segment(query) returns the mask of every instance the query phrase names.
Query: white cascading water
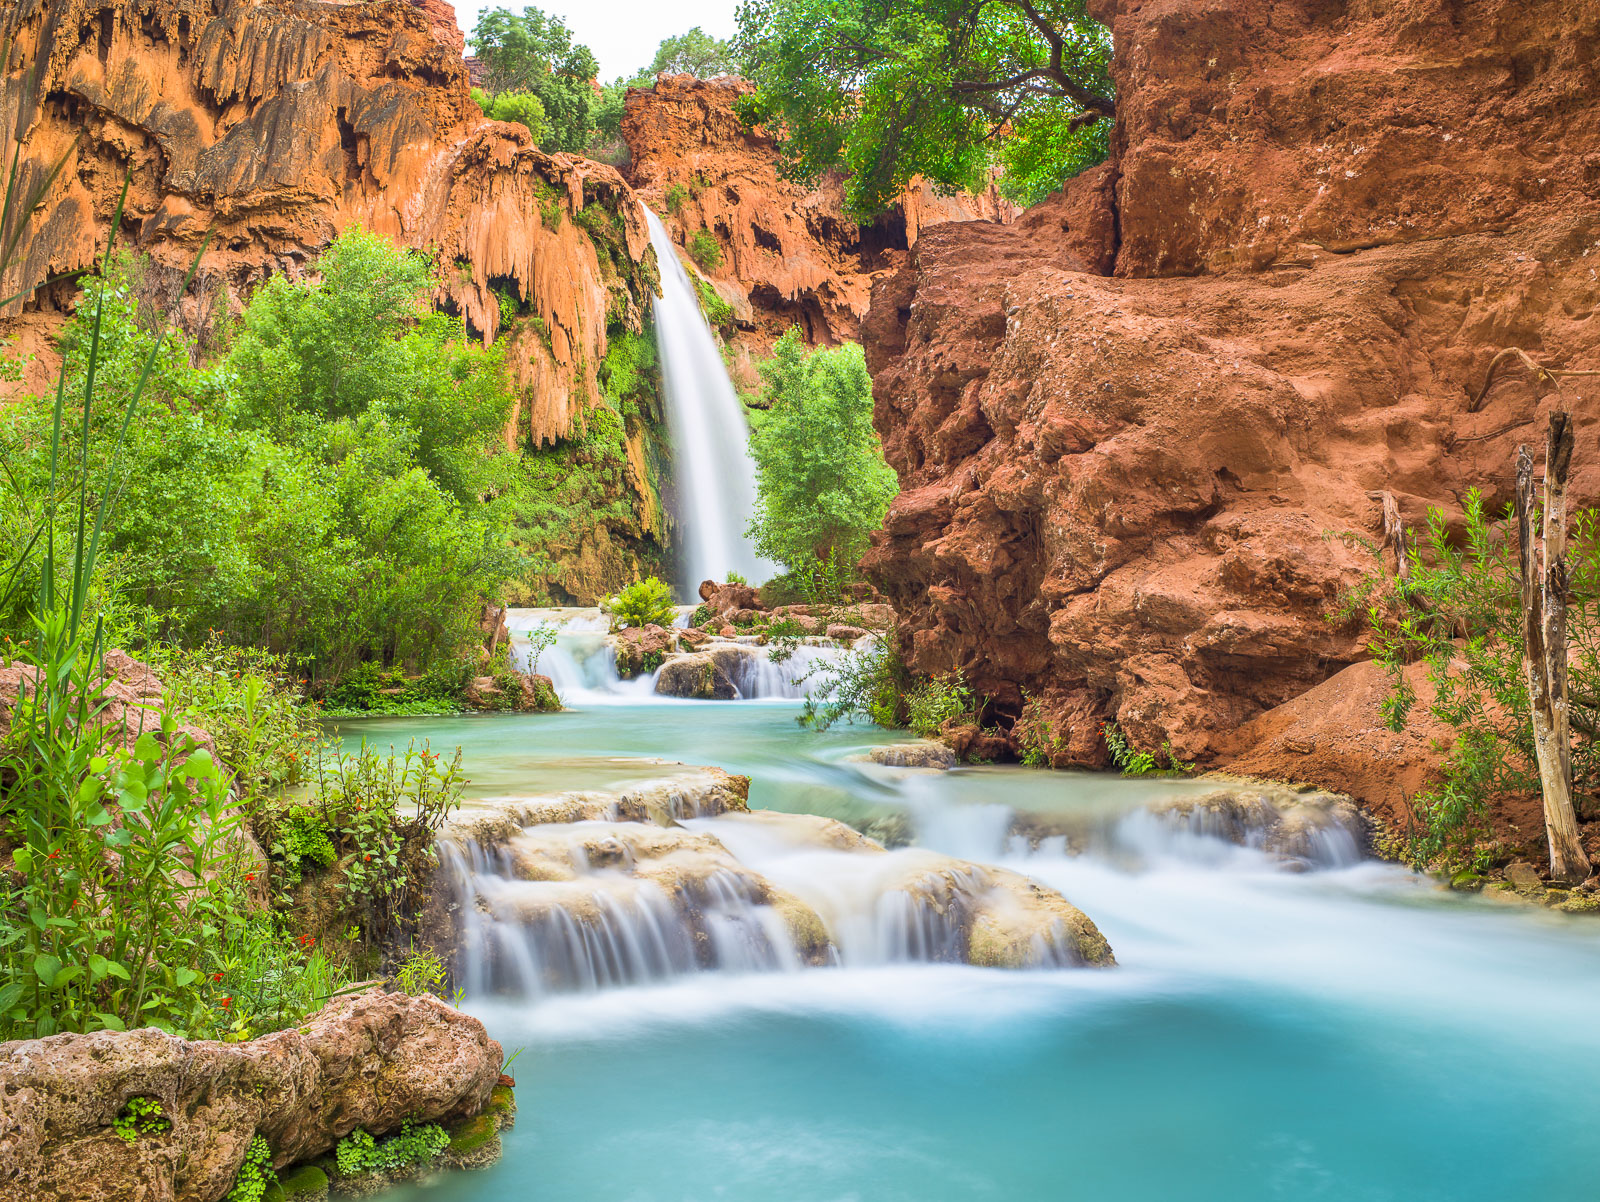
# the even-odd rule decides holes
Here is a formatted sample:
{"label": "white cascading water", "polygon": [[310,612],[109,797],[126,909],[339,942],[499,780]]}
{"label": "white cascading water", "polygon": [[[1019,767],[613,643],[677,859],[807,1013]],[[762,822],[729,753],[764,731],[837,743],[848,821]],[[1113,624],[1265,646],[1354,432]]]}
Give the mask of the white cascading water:
{"label": "white cascading water", "polygon": [[[607,638],[609,622],[599,609],[553,608],[507,610],[507,623],[524,665],[549,676],[559,697],[568,707],[605,704],[681,703],[680,699],[659,694],[655,691],[660,669],[626,681],[618,675],[614,651]],[[767,647],[741,641],[739,645],[744,654],[730,675],[740,700],[796,700],[806,695],[808,677],[822,667],[835,662],[848,653],[842,646],[800,644],[782,662],[773,662]],[[555,643],[540,652],[536,667],[532,662],[528,633],[543,625],[555,629]],[[685,625],[691,610],[684,607],[676,624]]]}
{"label": "white cascading water", "polygon": [[701,310],[696,291],[660,219],[646,207],[645,216],[660,269],[662,292],[653,305],[657,345],[660,353],[667,415],[674,453],[681,538],[680,581],[685,596],[692,598],[701,580],[725,580],[735,572],[757,585],[777,573],[776,565],[758,555],[746,532],[756,504],[755,469],[749,453],[747,422],[713,334]]}

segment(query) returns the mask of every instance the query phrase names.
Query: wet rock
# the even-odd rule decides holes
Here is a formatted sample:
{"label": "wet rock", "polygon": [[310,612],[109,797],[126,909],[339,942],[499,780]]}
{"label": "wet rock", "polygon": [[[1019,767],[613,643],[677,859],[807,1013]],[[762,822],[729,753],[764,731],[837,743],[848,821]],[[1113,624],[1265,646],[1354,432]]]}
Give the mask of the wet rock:
{"label": "wet rock", "polygon": [[640,675],[654,672],[677,648],[678,632],[656,625],[649,625],[641,628],[625,628],[608,636],[608,641],[615,652],[617,672],[622,679],[632,679]]}
{"label": "wet rock", "polygon": [[1505,878],[1515,890],[1521,893],[1543,892],[1545,886],[1537,868],[1526,861],[1514,861],[1505,868]]}
{"label": "wet rock", "polygon": [[[357,1125],[377,1134],[396,1130],[403,1120],[453,1122],[483,1112],[499,1075],[503,1052],[478,1021],[433,998],[372,991],[335,999],[300,1027],[239,1044],[182,1040],[153,1029],[52,1037],[6,1044],[0,1052],[0,1202],[28,1202],[50,1198],[100,1202],[163,1198],[181,1202],[217,1202],[229,1189],[254,1133],[265,1136],[279,1165],[315,1158]],[[112,1128],[113,1120],[133,1096],[157,1100],[171,1129],[126,1143]]]}
{"label": "wet rock", "polygon": [[664,664],[657,678],[655,691],[661,695],[698,699],[731,700],[739,696],[736,680],[742,665],[757,654],[754,650],[735,645],[723,645],[706,650],[675,656]]}
{"label": "wet rock", "polygon": [[689,627],[678,632],[679,643],[694,651],[702,648],[710,641],[712,636],[699,628]]}
{"label": "wet rock", "polygon": [[825,633],[826,637],[841,642],[852,643],[868,635],[868,631],[858,626],[839,623],[827,625]]}
{"label": "wet rock", "polygon": [[867,756],[873,763],[893,767],[949,770],[957,766],[958,761],[953,750],[945,744],[929,740],[920,742],[896,744],[872,748]]}

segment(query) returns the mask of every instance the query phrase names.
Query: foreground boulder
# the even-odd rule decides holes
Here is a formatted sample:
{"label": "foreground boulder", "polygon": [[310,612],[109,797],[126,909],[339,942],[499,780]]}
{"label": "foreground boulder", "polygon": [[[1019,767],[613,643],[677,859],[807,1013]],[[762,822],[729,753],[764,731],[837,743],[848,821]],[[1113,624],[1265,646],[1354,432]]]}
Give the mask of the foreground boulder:
{"label": "foreground boulder", "polygon": [[[0,1045],[0,1202],[215,1202],[228,1192],[254,1134],[265,1136],[278,1168],[320,1155],[358,1126],[377,1134],[397,1129],[404,1120],[450,1123],[484,1113],[499,1076],[503,1052],[478,1021],[433,998],[372,991],[335,999],[302,1026],[243,1043],[183,1040],[151,1028],[125,1033],[70,1034]],[[153,1099],[171,1127],[126,1141],[112,1125],[132,1098]]]}

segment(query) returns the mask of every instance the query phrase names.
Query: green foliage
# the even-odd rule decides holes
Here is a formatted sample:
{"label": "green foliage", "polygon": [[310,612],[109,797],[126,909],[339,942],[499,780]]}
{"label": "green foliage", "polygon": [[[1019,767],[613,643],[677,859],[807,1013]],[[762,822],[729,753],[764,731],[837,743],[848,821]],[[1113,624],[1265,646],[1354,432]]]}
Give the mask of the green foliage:
{"label": "green foliage", "polygon": [[117,1135],[127,1143],[136,1143],[141,1136],[160,1134],[171,1129],[171,1120],[166,1117],[159,1099],[136,1095],[124,1105],[113,1121],[113,1128]]}
{"label": "green foliage", "polygon": [[1134,748],[1116,723],[1106,723],[1102,729],[1114,765],[1126,776],[1141,776],[1158,772],[1158,764],[1154,754]]}
{"label": "green foliage", "polygon": [[601,608],[610,617],[613,630],[652,625],[670,627],[678,614],[670,586],[653,576],[629,585],[618,594],[603,602]]}
{"label": "green foliage", "polygon": [[[427,263],[359,230],[351,230],[324,254],[320,283],[273,279],[252,298],[233,349],[214,368],[194,369],[182,344],[148,329],[137,302],[137,264],[111,259],[62,338],[70,381],[87,382],[84,346],[94,340],[98,385],[126,389],[150,364],[145,391],[153,400],[117,447],[115,413],[81,413],[52,452],[53,406],[31,401],[0,411],[0,449],[16,476],[18,495],[1,502],[0,547],[40,523],[53,489],[96,478],[116,466],[119,504],[108,514],[103,543],[106,560],[86,604],[106,621],[108,637],[133,647],[160,638],[197,646],[215,631],[225,643],[264,646],[289,655],[315,678],[336,676],[364,658],[428,666],[475,640],[480,599],[518,569],[518,557],[507,547],[505,506],[480,499],[503,490],[511,460],[484,453],[496,443],[510,401],[498,352],[467,345],[458,324],[423,313],[423,299],[432,286]],[[23,565],[0,626],[15,632],[26,628],[25,597],[39,588],[40,559]],[[57,539],[69,535],[73,514],[57,509],[51,522]]]}
{"label": "green foliage", "polygon": [[574,43],[571,31],[560,17],[528,6],[518,15],[503,7],[482,12],[468,41],[485,68],[484,91],[496,104],[502,94],[519,93],[539,100],[545,120],[545,131],[539,145],[547,151],[581,154],[593,139],[601,102],[592,85],[598,70],[598,62],[588,47]]}
{"label": "green foliage", "polygon": [[[1392,729],[1403,730],[1418,700],[1404,670],[1408,664],[1422,662],[1434,695],[1428,711],[1455,732],[1454,743],[1442,762],[1442,782],[1411,800],[1417,825],[1405,835],[1404,857],[1416,866],[1470,867],[1486,834],[1487,802],[1498,794],[1539,790],[1533,750],[1520,602],[1520,572],[1513,537],[1505,539],[1486,513],[1481,495],[1474,489],[1465,497],[1463,537],[1454,537],[1442,512],[1429,510],[1427,534],[1410,551],[1409,578],[1402,581],[1369,543],[1375,565],[1366,579],[1343,597],[1333,621],[1364,620],[1374,658],[1389,670],[1393,686],[1382,711]],[[1600,727],[1600,514],[1586,509],[1573,518],[1568,555],[1571,590],[1567,613],[1574,802],[1581,816],[1593,816],[1600,808],[1600,750],[1594,734]]]}
{"label": "green foliage", "polygon": [[639,75],[651,81],[661,74],[671,75],[688,74],[704,79],[726,74],[737,75],[741,71],[733,43],[706,33],[699,25],[682,34],[667,37],[661,42],[651,63]]}
{"label": "green foliage", "polygon": [[1050,767],[1066,752],[1066,736],[1059,731],[1045,709],[1040,698],[1025,696],[1023,710],[1013,730],[1021,749],[1021,761],[1025,766]]}
{"label": "green foliage", "polygon": [[373,1171],[390,1171],[435,1158],[450,1142],[448,1134],[437,1124],[418,1125],[407,1120],[398,1133],[378,1142],[364,1128],[358,1128],[339,1141],[335,1148],[335,1158],[340,1176],[350,1176]]}
{"label": "green foliage", "polygon": [[472,88],[472,97],[489,119],[522,124],[527,128],[536,146],[542,146],[550,132],[543,102],[537,94],[524,91],[508,91],[492,96],[478,88]]}
{"label": "green foliage", "polygon": [[395,983],[401,991],[411,996],[420,996],[437,992],[446,979],[446,967],[442,959],[430,948],[418,949],[413,941],[411,948],[399,965],[395,975]]}
{"label": "green foliage", "polygon": [[273,1169],[271,1149],[265,1137],[258,1133],[253,1136],[245,1157],[236,1175],[234,1185],[224,1197],[224,1202],[261,1202],[269,1187],[277,1183],[277,1175]]}
{"label": "green foliage", "polygon": [[[358,955],[377,956],[396,939],[412,931],[422,906],[428,876],[438,860],[433,838],[460,802],[464,782],[458,747],[451,759],[412,744],[403,752],[381,755],[363,741],[357,753],[320,756],[314,768],[314,788],[308,796],[281,799],[263,815],[257,827],[286,884],[294,885],[308,869],[334,868],[339,923]],[[333,858],[328,858],[323,841],[332,846]]]}
{"label": "green foliage", "polygon": [[528,661],[528,672],[537,674],[539,661],[544,651],[555,645],[558,638],[557,628],[551,624],[543,623],[524,633]]}
{"label": "green foliage", "polygon": [[904,695],[908,726],[922,738],[936,738],[948,724],[960,722],[964,719],[973,719],[973,695],[965,685],[961,673],[951,676],[937,677],[923,681]]}
{"label": "green foliage", "polygon": [[871,639],[860,642],[850,654],[820,669],[814,686],[808,689],[798,722],[813,729],[826,730],[840,720],[853,721],[861,717],[883,727],[895,728],[905,726],[908,718],[905,696],[912,686],[911,676],[893,646],[886,641]]}
{"label": "green foliage", "polygon": [[666,190],[664,197],[664,203],[669,215],[678,216],[690,197],[689,190],[680,183],[675,183]]}
{"label": "green foliage", "polygon": [[714,271],[722,266],[723,256],[720,244],[710,231],[703,229],[696,229],[688,238],[686,248],[690,255],[703,270]]}
{"label": "green foliage", "polygon": [[807,352],[798,329],[792,329],[777,341],[772,358],[760,366],[769,415],[751,438],[751,451],[758,470],[758,499],[750,531],[761,554],[783,563],[792,572],[813,580],[825,573],[819,591],[844,592],[844,581],[852,579],[871,532],[879,526],[897,489],[895,473],[885,464],[872,421],[871,382],[859,344]]}
{"label": "green foliage", "polygon": [[741,115],[778,133],[784,171],[809,182],[834,169],[845,170],[848,207],[863,218],[890,206],[917,174],[946,189],[981,190],[999,165],[1008,171],[1001,184],[1013,196],[1030,204],[1103,155],[1114,109],[1109,32],[1087,16],[1083,0],[746,0],[739,12],[738,53],[758,91],[741,102]]}
{"label": "green foliage", "polygon": [[696,277],[693,281],[701,309],[709,324],[714,327],[723,328],[731,327],[734,322],[734,312],[731,306],[708,281]]}

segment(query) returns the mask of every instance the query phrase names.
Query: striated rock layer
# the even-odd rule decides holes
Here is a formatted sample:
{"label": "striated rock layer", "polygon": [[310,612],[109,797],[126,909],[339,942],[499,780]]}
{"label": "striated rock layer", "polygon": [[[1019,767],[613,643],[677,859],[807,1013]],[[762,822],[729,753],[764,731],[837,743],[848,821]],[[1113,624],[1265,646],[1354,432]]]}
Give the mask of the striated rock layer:
{"label": "striated rock layer", "polygon": [[993,190],[983,196],[939,196],[927,185],[912,190],[888,212],[866,227],[844,214],[841,179],[831,176],[812,189],[779,177],[774,141],[763,129],[744,126],[734,104],[754,87],[733,76],[704,80],[682,75],[659,77],[653,87],[628,92],[622,130],[631,157],[630,178],[642,199],[661,215],[681,246],[697,231],[707,231],[718,243],[723,262],[700,273],[733,309],[733,325],[724,331],[736,348],[735,378],[746,388],[758,383],[749,362],[792,325],[801,325],[809,343],[827,345],[858,338],[874,274],[901,263],[924,229],[951,220],[1009,221],[1017,210]]}
{"label": "striated rock layer", "polygon": [[[183,1040],[152,1028],[130,1032],[56,1036],[0,1046],[0,1202],[125,1202],[136,1199],[213,1202],[228,1193],[254,1134],[266,1136],[278,1167],[317,1157],[358,1126],[383,1134],[407,1120],[451,1122],[483,1113],[499,1077],[503,1051],[478,1022],[434,998],[374,991],[338,998],[298,1028],[241,1043]],[[113,1129],[113,1120],[134,1096],[156,1100],[171,1129],[126,1141]]]}
{"label": "striated rock layer", "polygon": [[[1115,30],[1119,117],[1113,160],[1012,224],[954,223],[922,232],[903,269],[877,283],[863,335],[874,377],[877,425],[903,488],[866,563],[901,615],[911,665],[928,674],[959,669],[1005,720],[1037,697],[1059,763],[1103,763],[1102,721],[1115,718],[1137,745],[1219,763],[1243,751],[1231,732],[1366,657],[1360,631],[1325,616],[1373,559],[1339,534],[1381,539],[1379,493],[1393,492],[1408,523],[1420,524],[1429,505],[1457,515],[1466,490],[1478,486],[1496,508],[1508,500],[1516,445],[1542,445],[1545,413],[1558,401],[1576,413],[1575,493],[1585,504],[1600,499],[1600,380],[1567,379],[1559,396],[1511,372],[1473,409],[1494,353],[1516,345],[1550,366],[1600,369],[1600,95],[1595,42],[1600,0],[1340,0],[1102,0],[1091,8]],[[1288,717],[1269,728],[1284,747],[1303,745]],[[1295,770],[1293,753],[1269,759],[1276,771]]]}

